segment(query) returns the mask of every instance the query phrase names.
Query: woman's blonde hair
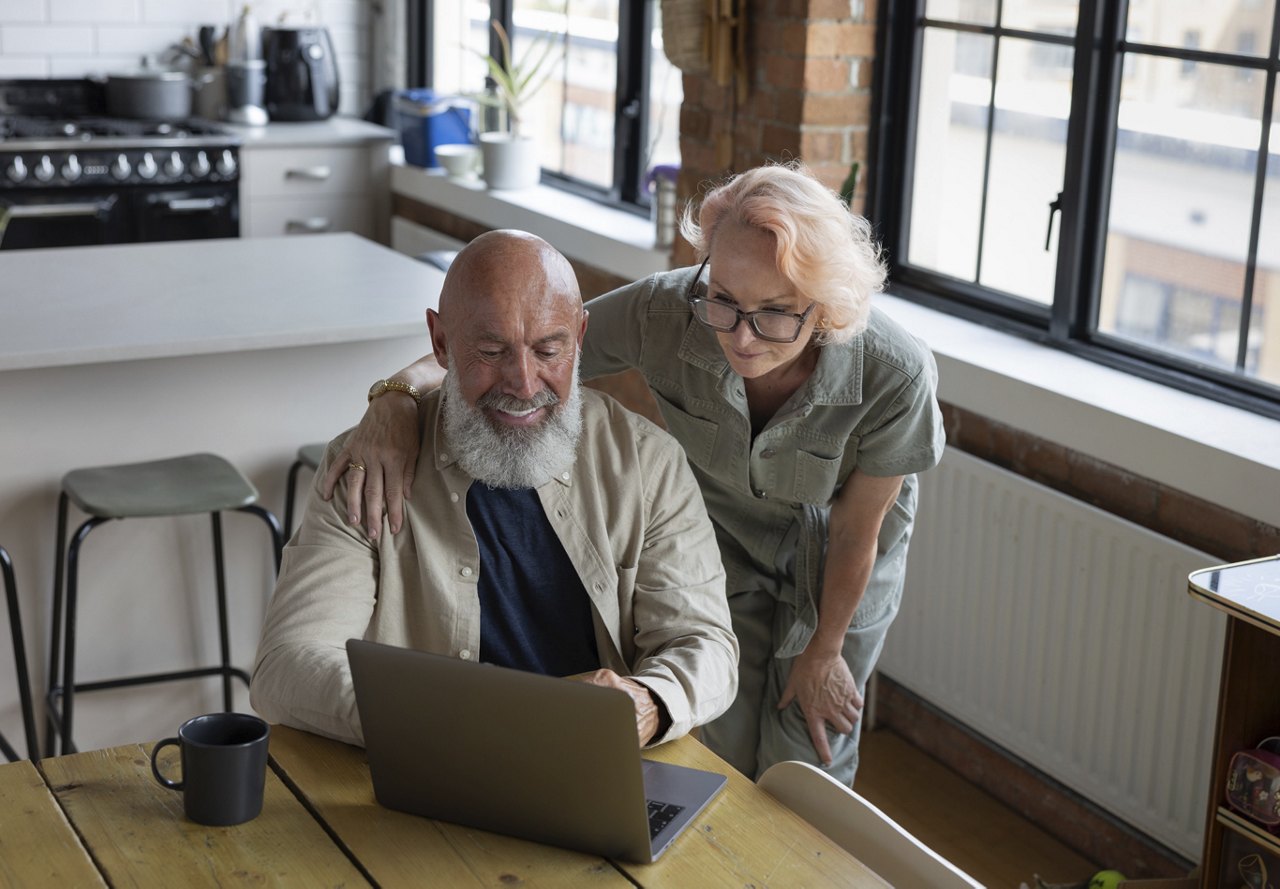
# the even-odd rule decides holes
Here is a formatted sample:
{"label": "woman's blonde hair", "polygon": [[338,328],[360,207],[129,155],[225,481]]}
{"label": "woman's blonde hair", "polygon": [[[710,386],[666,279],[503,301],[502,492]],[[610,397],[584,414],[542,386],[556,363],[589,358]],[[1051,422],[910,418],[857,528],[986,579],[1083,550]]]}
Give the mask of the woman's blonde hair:
{"label": "woman's blonde hair", "polygon": [[706,258],[718,227],[728,220],[771,233],[775,237],[777,269],[795,288],[798,293],[818,304],[821,311],[815,341],[820,344],[846,342],[866,328],[872,294],[883,290],[887,270],[867,219],[851,212],[836,192],[822,185],[800,161],[760,166],[734,176],[708,192],[696,210],[692,202],[685,209],[680,222],[681,232],[701,259]]}

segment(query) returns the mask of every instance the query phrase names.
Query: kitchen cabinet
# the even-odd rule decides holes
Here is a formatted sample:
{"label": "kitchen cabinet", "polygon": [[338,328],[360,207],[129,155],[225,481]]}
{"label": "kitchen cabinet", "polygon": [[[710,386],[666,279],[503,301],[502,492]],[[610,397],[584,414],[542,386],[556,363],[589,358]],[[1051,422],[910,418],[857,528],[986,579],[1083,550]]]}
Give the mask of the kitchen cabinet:
{"label": "kitchen cabinet", "polygon": [[235,127],[242,137],[240,183],[241,231],[242,237],[264,237],[348,231],[385,244],[389,241],[390,202],[389,148],[399,139],[396,131],[362,121],[345,118],[310,123],[273,123],[261,128]]}
{"label": "kitchen cabinet", "polygon": [[1280,556],[1220,566],[1191,573],[1189,580],[1190,595],[1228,614],[1202,866],[1201,884],[1205,889],[1271,886],[1280,874],[1280,837],[1226,804],[1226,788],[1232,754],[1254,747],[1267,736],[1280,735],[1280,695],[1277,691],[1276,665],[1280,664]]}

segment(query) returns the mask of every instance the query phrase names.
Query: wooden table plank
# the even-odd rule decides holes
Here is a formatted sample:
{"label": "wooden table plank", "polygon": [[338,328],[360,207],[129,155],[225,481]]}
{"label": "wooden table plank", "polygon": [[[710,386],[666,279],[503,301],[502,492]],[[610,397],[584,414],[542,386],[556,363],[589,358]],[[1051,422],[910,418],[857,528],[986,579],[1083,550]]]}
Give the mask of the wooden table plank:
{"label": "wooden table plank", "polygon": [[37,770],[29,761],[0,765],[0,886],[11,887],[47,886],[106,887],[105,883]]}
{"label": "wooden table plank", "polygon": [[644,752],[646,758],[727,774],[728,783],[722,792],[655,864],[641,865],[626,863],[619,865],[639,886],[756,887],[884,887],[888,885],[863,864],[691,737],[681,739]]}
{"label": "wooden table plank", "polygon": [[[268,772],[263,811],[255,820],[231,827],[206,827],[185,820],[180,793],[160,786],[150,773],[150,744],[125,746],[45,760],[40,764],[51,788],[112,887],[197,886],[368,886],[367,881],[304,807],[273,773]],[[176,749],[161,755],[167,774],[179,774]]]}
{"label": "wooden table plank", "polygon": [[573,887],[631,887],[631,883],[605,859],[385,809],[375,802],[365,751],[282,726],[272,726],[271,747],[272,763],[365,867],[376,882],[383,887],[421,886],[429,873],[431,885],[455,887],[504,885]]}

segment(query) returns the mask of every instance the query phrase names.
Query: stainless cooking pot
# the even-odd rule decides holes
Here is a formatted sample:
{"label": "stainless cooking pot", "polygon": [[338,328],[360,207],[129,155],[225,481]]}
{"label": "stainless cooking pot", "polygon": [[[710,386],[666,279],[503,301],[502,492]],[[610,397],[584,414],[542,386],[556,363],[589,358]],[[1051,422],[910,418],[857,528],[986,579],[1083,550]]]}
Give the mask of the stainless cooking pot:
{"label": "stainless cooking pot", "polygon": [[187,119],[192,116],[192,87],[189,75],[180,71],[144,69],[134,72],[108,75],[106,82],[106,96],[108,112],[112,116],[138,119],[172,121]]}

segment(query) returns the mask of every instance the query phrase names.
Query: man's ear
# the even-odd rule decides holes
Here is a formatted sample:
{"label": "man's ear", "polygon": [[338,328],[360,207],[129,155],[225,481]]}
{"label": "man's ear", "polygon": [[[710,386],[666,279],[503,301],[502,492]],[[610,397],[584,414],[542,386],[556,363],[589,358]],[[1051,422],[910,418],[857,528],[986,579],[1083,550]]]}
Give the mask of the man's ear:
{"label": "man's ear", "polygon": [[446,338],[440,316],[435,310],[427,309],[426,314],[427,323],[434,354],[437,362],[442,368],[448,370],[448,358]]}
{"label": "man's ear", "polygon": [[577,339],[577,344],[579,348],[581,348],[586,330],[588,325],[589,313],[584,307],[582,313],[582,319]]}

